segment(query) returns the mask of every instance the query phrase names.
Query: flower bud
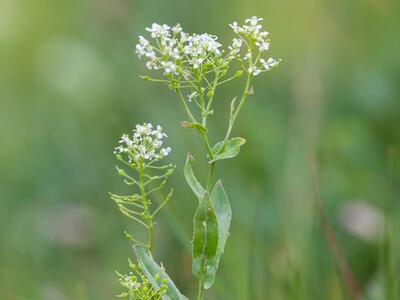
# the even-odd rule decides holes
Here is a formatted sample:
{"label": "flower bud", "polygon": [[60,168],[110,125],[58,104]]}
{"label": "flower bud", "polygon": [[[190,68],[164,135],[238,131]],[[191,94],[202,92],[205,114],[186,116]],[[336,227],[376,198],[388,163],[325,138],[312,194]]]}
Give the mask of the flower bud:
{"label": "flower bud", "polygon": [[121,169],[117,167],[118,174],[121,176],[126,176],[127,175],[124,169]]}
{"label": "flower bud", "polygon": [[240,70],[235,73],[235,77],[239,78],[240,77],[242,76],[243,72],[244,71]]}

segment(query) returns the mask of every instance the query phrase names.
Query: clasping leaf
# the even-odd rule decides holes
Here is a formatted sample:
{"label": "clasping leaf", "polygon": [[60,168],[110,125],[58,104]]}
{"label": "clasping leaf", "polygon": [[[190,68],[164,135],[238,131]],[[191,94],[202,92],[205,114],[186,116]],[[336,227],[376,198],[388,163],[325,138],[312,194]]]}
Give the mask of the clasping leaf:
{"label": "clasping leaf", "polygon": [[199,278],[201,273],[202,263],[202,258],[206,259],[206,261],[212,260],[215,256],[217,252],[218,242],[218,223],[213,204],[209,194],[205,192],[204,196],[199,203],[193,222],[194,224],[194,228],[192,246],[193,257],[192,268],[193,274]]}
{"label": "clasping leaf", "polygon": [[216,143],[212,149],[212,150],[214,157],[209,163],[215,162],[215,161],[223,159],[227,159],[232,158],[238,155],[240,151],[240,147],[246,143],[246,140],[240,137],[237,137],[230,139],[226,142],[225,146],[223,146],[223,141]]}
{"label": "clasping leaf", "polygon": [[221,256],[222,256],[227,239],[229,235],[229,230],[232,214],[232,213],[228,198],[222,184],[220,179],[215,185],[211,193],[211,197],[213,202],[216,216],[218,223],[218,245],[216,254],[211,260],[207,260],[206,275],[205,274],[204,288],[208,289],[213,285]]}
{"label": "clasping leaf", "polygon": [[185,121],[181,121],[181,126],[184,128],[192,128],[197,130],[201,133],[205,133],[207,132],[207,128],[206,128],[202,125],[199,123],[193,123]]}
{"label": "clasping leaf", "polygon": [[204,198],[205,190],[203,187],[199,182],[195,176],[193,172],[192,165],[192,163],[194,160],[193,156],[189,153],[188,153],[186,161],[184,168],[184,176],[188,184],[191,188],[195,195],[198,197],[199,201]]}

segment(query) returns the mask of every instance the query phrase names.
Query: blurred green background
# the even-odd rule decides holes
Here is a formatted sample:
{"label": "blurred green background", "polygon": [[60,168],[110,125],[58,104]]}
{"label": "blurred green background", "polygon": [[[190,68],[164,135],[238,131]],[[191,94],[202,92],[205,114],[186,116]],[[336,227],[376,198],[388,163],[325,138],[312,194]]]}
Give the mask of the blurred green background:
{"label": "blurred green background", "polygon": [[[148,73],[133,51],[137,38],[153,22],[172,24],[180,22],[185,31],[215,33],[225,42],[233,38],[228,24],[255,15],[263,18],[266,29],[271,32],[271,55],[284,60],[276,70],[257,77],[254,83],[256,95],[249,100],[234,129],[234,135],[245,137],[248,141],[236,160],[219,163],[217,177],[223,178],[233,209],[231,232],[214,289],[206,293],[209,299],[351,299],[326,241],[315,202],[314,187],[319,180],[325,214],[336,234],[337,244],[348,261],[364,299],[400,299],[399,228],[400,57],[400,2],[395,0],[310,0],[230,1],[128,0],[0,0],[0,299],[9,300],[39,299],[47,300],[88,299],[111,299],[120,291],[114,270],[127,271],[127,257],[132,257],[131,249],[123,234],[124,229],[134,231],[136,226],[120,214],[106,192],[121,192],[124,186],[114,170],[115,161],[112,151],[122,132],[130,130],[134,124],[147,121],[162,125],[169,135],[168,143],[173,149],[170,159],[178,167],[169,184],[176,189],[173,201],[159,218],[156,233],[156,258],[161,261],[184,293],[193,298],[197,286],[190,269],[190,243],[191,221],[197,201],[188,189],[181,172],[186,152],[191,150],[198,159],[199,178],[205,179],[206,171],[202,146],[194,132],[182,129],[179,124],[185,114],[174,94],[164,86],[142,81],[138,75]],[[216,99],[216,117],[210,119],[212,143],[220,141],[226,127],[229,101],[238,91],[235,84],[223,89]],[[310,164],[319,169],[318,175],[311,176]]]}

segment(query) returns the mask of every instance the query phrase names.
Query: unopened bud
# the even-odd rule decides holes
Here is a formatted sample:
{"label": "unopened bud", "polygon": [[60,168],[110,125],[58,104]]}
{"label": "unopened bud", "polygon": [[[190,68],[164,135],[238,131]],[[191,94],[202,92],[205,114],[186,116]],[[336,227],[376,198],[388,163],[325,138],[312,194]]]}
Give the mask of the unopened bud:
{"label": "unopened bud", "polygon": [[118,174],[121,176],[126,176],[127,175],[124,169],[121,169],[117,167]]}
{"label": "unopened bud", "polygon": [[243,72],[244,71],[240,70],[235,73],[235,77],[239,77],[238,78],[242,76]]}

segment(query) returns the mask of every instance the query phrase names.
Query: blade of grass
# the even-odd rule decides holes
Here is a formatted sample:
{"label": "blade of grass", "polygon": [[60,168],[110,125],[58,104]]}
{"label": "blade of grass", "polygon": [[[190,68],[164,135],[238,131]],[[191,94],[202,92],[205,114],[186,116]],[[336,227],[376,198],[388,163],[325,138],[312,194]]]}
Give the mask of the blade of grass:
{"label": "blade of grass", "polygon": [[327,245],[332,256],[339,271],[340,276],[352,300],[361,300],[362,296],[358,284],[348,263],[339,246],[335,236],[333,228],[328,219],[324,211],[321,198],[320,187],[317,172],[316,162],[314,161],[311,166],[311,174],[313,179],[314,185],[315,206],[320,219],[321,224],[321,228],[324,234],[326,239]]}

